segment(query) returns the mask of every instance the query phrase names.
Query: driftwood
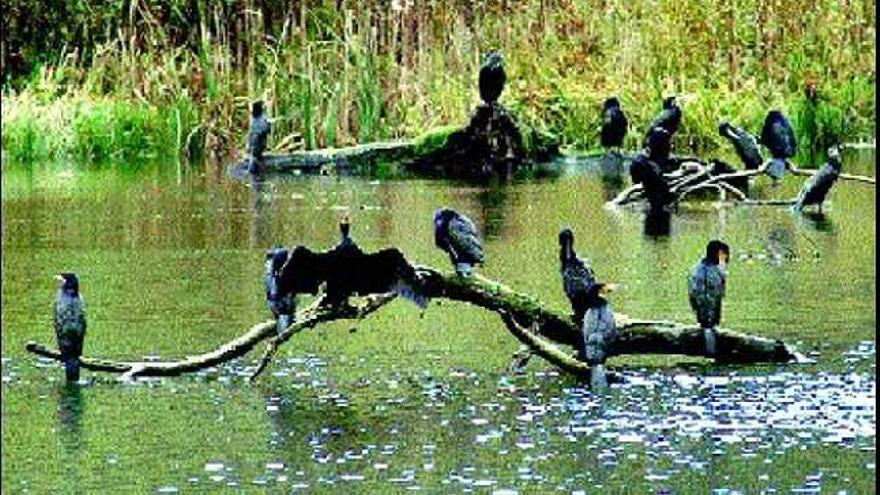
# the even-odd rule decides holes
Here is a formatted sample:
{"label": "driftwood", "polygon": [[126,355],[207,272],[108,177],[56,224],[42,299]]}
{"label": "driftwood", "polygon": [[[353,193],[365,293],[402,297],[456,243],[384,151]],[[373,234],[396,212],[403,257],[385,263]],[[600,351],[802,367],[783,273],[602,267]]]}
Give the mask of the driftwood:
{"label": "driftwood", "polygon": [[[342,148],[280,153],[267,153],[258,167],[258,173],[303,174],[327,174],[331,173],[372,176],[394,175],[411,173],[461,178],[508,177],[522,170],[540,174],[553,171],[542,166],[559,156],[559,146],[555,138],[518,122],[508,110],[497,102],[490,104],[482,103],[476,107],[466,126],[441,127],[430,130],[412,140],[371,143]],[[245,158],[229,166],[230,176],[248,176],[249,159]]]}
{"label": "driftwood", "polygon": [[[669,183],[670,192],[676,196],[674,203],[682,202],[688,195],[698,191],[707,190],[714,190],[718,192],[722,201],[727,201],[729,196],[738,204],[757,206],[766,206],[789,205],[796,203],[795,198],[785,199],[761,199],[749,198],[748,194],[730,183],[731,179],[747,178],[764,174],[770,162],[765,162],[761,167],[754,169],[711,175],[705,165],[698,161],[684,163],[679,170],[665,175]],[[643,189],[641,184],[635,184],[622,191],[606,203],[606,207],[616,207],[634,203],[643,199]],[[840,174],[839,178],[843,180],[851,180],[869,184],[875,184],[875,178],[865,176],[846,174]],[[790,174],[811,177],[819,170],[803,169],[791,165],[789,168]]]}
{"label": "driftwood", "polygon": [[[426,296],[437,299],[443,298],[467,303],[498,313],[509,331],[535,354],[566,371],[581,376],[588,376],[590,367],[559,347],[565,345],[576,348],[581,337],[579,329],[572,321],[572,316],[554,311],[534,297],[516,291],[504,285],[477,275],[467,278],[419,266],[416,271]],[[298,332],[322,323],[343,319],[362,318],[379,309],[394,298],[394,294],[378,294],[367,296],[362,304],[324,304],[325,300],[319,297],[314,303],[298,312],[294,321],[282,334],[277,335],[274,320],[255,324],[244,334],[213,351],[174,362],[118,362],[85,357],[81,359],[82,367],[89,370],[121,374],[126,378],[154,376],[173,376],[202,370],[245,355],[260,342],[269,339],[269,344],[251,377],[256,377],[266,366],[278,347]],[[704,356],[703,331],[696,326],[662,321],[632,319],[619,313],[616,317],[619,335],[609,352],[609,356],[628,354],[675,354]],[[799,355],[782,342],[720,328],[717,333],[717,354],[713,357],[719,362],[786,362],[799,359]],[[61,360],[60,353],[30,341],[25,348],[35,354],[57,360]]]}

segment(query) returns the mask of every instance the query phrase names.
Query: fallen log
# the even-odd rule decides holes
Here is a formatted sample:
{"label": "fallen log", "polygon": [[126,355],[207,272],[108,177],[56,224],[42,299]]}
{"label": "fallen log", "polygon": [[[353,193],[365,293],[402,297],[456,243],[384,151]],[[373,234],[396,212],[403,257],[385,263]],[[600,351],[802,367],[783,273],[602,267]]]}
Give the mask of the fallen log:
{"label": "fallen log", "polygon": [[[431,129],[414,139],[364,144],[348,147],[284,153],[267,153],[259,164],[257,173],[300,174],[327,174],[331,173],[384,177],[410,173],[426,175],[461,178],[509,177],[520,172],[539,174],[553,173],[553,169],[542,166],[559,156],[559,146],[555,137],[519,123],[512,113],[498,103],[487,104],[483,103],[476,107],[466,126],[447,126]],[[250,159],[246,157],[228,167],[229,174],[234,177],[248,176]]]}
{"label": "fallen log", "polygon": [[[416,267],[426,297],[464,302],[498,313],[507,329],[533,352],[567,372],[581,376],[588,376],[590,367],[557,346],[564,344],[576,349],[581,338],[579,329],[572,321],[572,316],[554,311],[532,296],[518,292],[500,283],[477,275],[467,278],[425,267]],[[82,367],[89,370],[120,374],[127,378],[154,376],[174,376],[202,370],[245,355],[261,341],[269,339],[270,343],[251,377],[256,377],[265,367],[278,347],[298,332],[333,320],[363,318],[382,307],[394,298],[393,293],[367,296],[365,303],[358,305],[341,304],[325,305],[323,297],[297,313],[294,322],[280,335],[276,333],[274,321],[257,323],[244,334],[213,351],[172,362],[124,362],[82,357]],[[632,319],[619,313],[616,317],[619,336],[610,349],[609,356],[629,354],[675,354],[704,356],[703,333],[697,326],[661,321]],[[720,362],[745,363],[799,361],[799,355],[783,342],[720,328],[717,333],[717,353],[713,358]],[[60,353],[30,341],[25,347],[30,353],[61,361]]]}

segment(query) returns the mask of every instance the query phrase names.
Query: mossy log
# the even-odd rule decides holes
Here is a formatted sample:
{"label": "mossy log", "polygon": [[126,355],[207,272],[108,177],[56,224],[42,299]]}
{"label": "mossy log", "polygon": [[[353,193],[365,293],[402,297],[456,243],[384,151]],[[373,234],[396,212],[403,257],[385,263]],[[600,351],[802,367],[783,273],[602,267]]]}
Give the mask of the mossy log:
{"label": "mossy log", "polygon": [[[516,291],[500,283],[478,275],[468,278],[419,266],[416,270],[426,296],[436,299],[448,299],[467,303],[498,313],[508,330],[535,353],[565,371],[581,376],[589,376],[589,366],[557,346],[564,345],[576,348],[580,339],[580,332],[570,316],[552,310],[536,298]],[[244,355],[262,341],[269,339],[269,344],[252,377],[256,377],[265,367],[279,346],[297,332],[333,320],[363,318],[382,307],[395,297],[391,294],[368,295],[360,305],[326,305],[320,297],[311,305],[298,312],[293,323],[280,335],[276,333],[274,321],[267,321],[254,325],[244,334],[213,351],[174,362],[122,362],[82,357],[82,367],[89,370],[121,374],[128,378],[143,376],[173,376],[205,369]],[[608,356],[627,354],[675,354],[704,356],[702,332],[698,327],[671,322],[632,319],[620,314],[616,315],[619,337],[612,346]],[[799,359],[799,355],[783,342],[724,329],[718,329],[716,361],[745,363],[764,362],[786,362]],[[60,353],[30,341],[25,347],[29,352],[60,361]]]}
{"label": "mossy log", "polygon": [[[260,173],[303,174],[332,173],[374,176],[382,176],[411,173],[459,178],[468,178],[497,176],[508,177],[524,170],[542,172],[543,168],[536,166],[551,161],[559,155],[558,143],[553,136],[520,124],[511,113],[498,103],[488,104],[482,103],[475,110],[466,127],[447,126],[431,129],[413,140],[371,143],[342,148],[301,151],[284,154],[267,153],[258,167]],[[249,157],[230,166],[230,174],[236,176],[248,175]]]}

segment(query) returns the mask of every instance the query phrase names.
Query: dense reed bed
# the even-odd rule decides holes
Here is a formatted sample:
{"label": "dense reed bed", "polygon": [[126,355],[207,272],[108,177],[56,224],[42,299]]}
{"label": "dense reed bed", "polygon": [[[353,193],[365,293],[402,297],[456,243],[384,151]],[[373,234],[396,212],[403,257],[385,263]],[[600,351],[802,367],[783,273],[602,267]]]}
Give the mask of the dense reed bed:
{"label": "dense reed bed", "polygon": [[[313,148],[414,136],[434,126],[462,123],[478,100],[476,79],[483,52],[499,48],[505,56],[509,84],[500,100],[528,123],[558,136],[563,145],[587,150],[598,146],[597,120],[603,98],[618,94],[632,123],[626,146],[636,148],[645,125],[659,108],[661,95],[679,93],[685,116],[675,145],[680,153],[706,153],[721,147],[716,125],[723,118],[757,131],[768,107],[786,110],[804,141],[812,135],[819,150],[832,141],[872,139],[875,132],[875,3],[866,0],[772,1],[623,0],[457,1],[305,1],[301,2],[172,0],[161,5],[146,0],[74,1],[52,11],[31,0],[15,0],[3,18],[3,157],[25,161],[69,157],[91,161],[131,161],[142,157],[221,154],[242,146],[249,100],[264,96],[275,122],[270,145],[276,149]],[[805,87],[814,80],[820,97],[816,107],[807,103]]]}

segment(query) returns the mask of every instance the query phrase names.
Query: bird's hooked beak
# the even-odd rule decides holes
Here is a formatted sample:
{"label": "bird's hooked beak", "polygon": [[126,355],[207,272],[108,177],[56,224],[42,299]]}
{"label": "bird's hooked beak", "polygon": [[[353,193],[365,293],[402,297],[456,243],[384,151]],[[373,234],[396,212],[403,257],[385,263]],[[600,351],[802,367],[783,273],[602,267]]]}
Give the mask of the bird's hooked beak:
{"label": "bird's hooked beak", "polygon": [[54,280],[58,282],[57,286],[63,285],[65,282],[65,280],[63,276],[59,274],[56,274],[53,278]]}

